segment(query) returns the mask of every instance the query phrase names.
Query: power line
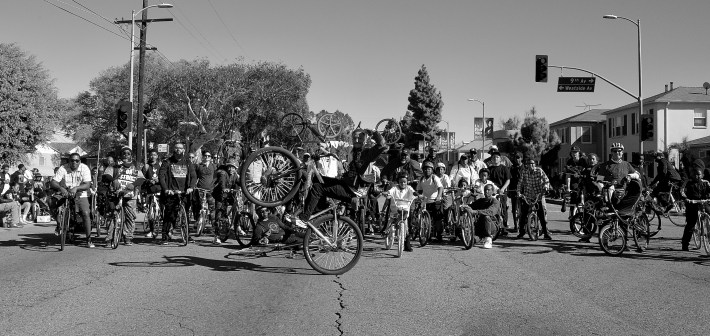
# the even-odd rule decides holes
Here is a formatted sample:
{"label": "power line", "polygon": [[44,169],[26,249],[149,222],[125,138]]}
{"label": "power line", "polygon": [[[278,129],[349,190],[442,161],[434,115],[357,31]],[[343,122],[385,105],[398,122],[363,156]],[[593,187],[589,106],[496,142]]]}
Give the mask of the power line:
{"label": "power line", "polygon": [[76,0],[71,0],[75,3],[82,7],[87,11],[101,18],[105,21],[109,23],[113,26],[115,25],[116,26],[128,36],[130,36],[130,33],[126,31],[123,27],[119,25],[105,17],[99,14],[93,10],[84,5],[80,3]]}
{"label": "power line", "polygon": [[50,2],[47,0],[42,0],[45,2],[59,9],[79,18],[99,28],[117,36],[121,38],[125,39],[128,37],[123,36],[100,25],[75,13],[68,10]]}
{"label": "power line", "polygon": [[234,36],[229,28],[219,14],[219,13],[214,6],[211,0],[208,0],[208,2],[211,7],[215,13],[219,20],[225,28],[231,37],[232,39],[236,44],[242,51],[242,52],[247,53],[244,49]]}
{"label": "power line", "polygon": [[222,59],[226,59],[226,58],[222,56],[219,52],[212,44],[200,31],[190,20],[188,16],[179,8],[181,7],[175,7],[182,15],[184,18],[194,29],[202,38],[214,51],[217,55],[218,58]]}

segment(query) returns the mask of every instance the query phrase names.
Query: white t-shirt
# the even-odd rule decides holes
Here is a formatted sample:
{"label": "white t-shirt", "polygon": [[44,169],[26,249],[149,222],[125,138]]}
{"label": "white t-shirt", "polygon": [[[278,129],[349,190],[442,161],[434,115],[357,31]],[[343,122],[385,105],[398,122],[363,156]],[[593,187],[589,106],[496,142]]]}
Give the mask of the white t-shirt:
{"label": "white t-shirt", "polygon": [[338,176],[338,161],[336,158],[329,156],[325,157],[321,157],[319,161],[321,167],[320,167],[319,171],[323,177],[324,176],[334,178]]}
{"label": "white t-shirt", "polygon": [[435,175],[431,175],[431,177],[427,178],[422,177],[417,187],[417,190],[421,190],[424,197],[425,195],[426,203],[434,203],[438,195],[438,188],[442,188],[443,186],[440,178]]}
{"label": "white t-shirt", "polygon": [[473,189],[480,194],[478,197],[482,197],[483,194],[484,196],[484,187],[487,185],[492,185],[494,193],[498,193],[497,192],[499,188],[490,180],[487,180],[485,183],[479,179],[474,182]]}
{"label": "white t-shirt", "polygon": [[470,165],[464,167],[457,164],[453,166],[449,176],[450,176],[450,181],[453,186],[458,186],[459,180],[463,179],[467,181],[468,185],[472,185],[474,181],[478,180],[478,174],[476,169]]}
{"label": "white t-shirt", "polygon": [[387,192],[392,198],[395,203],[396,207],[405,207],[408,209],[414,199],[416,199],[416,194],[414,190],[411,186],[407,185],[405,189],[401,190],[396,186],[393,187]]}
{"label": "white t-shirt", "polygon": [[443,187],[445,188],[449,188],[453,186],[451,178],[447,175],[446,174],[442,174],[442,176],[440,177],[442,184]]}
{"label": "white t-shirt", "polygon": [[[72,171],[68,164],[60,166],[53,178],[53,180],[59,183],[64,181],[67,188],[72,189],[70,188],[78,187],[81,183],[86,182],[92,183],[90,168],[85,164],[81,163],[76,171]],[[82,198],[88,197],[87,191],[81,191],[77,194]]]}

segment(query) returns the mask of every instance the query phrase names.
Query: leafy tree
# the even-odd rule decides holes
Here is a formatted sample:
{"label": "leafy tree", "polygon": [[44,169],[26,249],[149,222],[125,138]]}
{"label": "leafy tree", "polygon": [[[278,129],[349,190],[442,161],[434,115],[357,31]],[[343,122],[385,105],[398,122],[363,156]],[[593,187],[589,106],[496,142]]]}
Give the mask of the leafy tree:
{"label": "leafy tree", "polygon": [[549,128],[549,124],[544,117],[537,117],[537,110],[533,106],[523,121],[519,131],[506,143],[501,145],[501,150],[507,152],[519,151],[528,156],[532,156],[541,162],[541,166],[547,171],[557,164],[557,153],[559,150],[561,141],[555,132],[551,132]]}
{"label": "leafy tree", "polygon": [[412,113],[412,117],[411,124],[403,123],[403,131],[406,135],[405,141],[405,145],[413,148],[422,137],[429,141],[433,140],[440,131],[437,125],[441,122],[441,112],[443,107],[443,103],[440,92],[431,84],[428,72],[423,64],[414,80],[415,87],[410,91],[408,100],[409,104],[407,109]]}
{"label": "leafy tree", "polygon": [[25,160],[25,153],[31,153],[35,151],[35,146],[48,140],[56,124],[57,118],[63,109],[57,97],[56,89],[46,70],[33,56],[22,50],[15,44],[8,44],[0,43],[0,124],[3,128],[0,132],[0,162],[12,163]]}
{"label": "leafy tree", "polygon": [[515,115],[516,116],[510,117],[506,120],[501,120],[500,123],[502,129],[505,130],[519,130],[522,123],[522,121],[519,116]]}

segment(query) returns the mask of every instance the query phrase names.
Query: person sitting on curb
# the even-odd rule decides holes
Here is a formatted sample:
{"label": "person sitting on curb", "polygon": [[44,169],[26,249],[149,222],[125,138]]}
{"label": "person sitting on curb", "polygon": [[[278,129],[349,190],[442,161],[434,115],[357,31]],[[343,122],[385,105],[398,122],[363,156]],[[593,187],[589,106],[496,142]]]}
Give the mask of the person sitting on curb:
{"label": "person sitting on curb", "polygon": [[495,186],[491,184],[484,185],[484,197],[478,199],[471,204],[470,207],[465,209],[473,216],[478,214],[478,218],[474,224],[474,229],[475,235],[483,239],[483,248],[489,249],[492,248],[492,236],[497,229],[496,222],[497,220],[496,215],[498,215],[500,211],[500,201],[494,196],[495,192]]}

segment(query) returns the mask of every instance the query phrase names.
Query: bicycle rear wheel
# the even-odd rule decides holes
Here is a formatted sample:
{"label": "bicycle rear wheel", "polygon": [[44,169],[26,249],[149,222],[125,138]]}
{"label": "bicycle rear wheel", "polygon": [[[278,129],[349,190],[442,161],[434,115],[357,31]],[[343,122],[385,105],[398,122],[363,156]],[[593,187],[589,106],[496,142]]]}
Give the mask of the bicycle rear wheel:
{"label": "bicycle rear wheel", "polygon": [[603,251],[607,254],[613,256],[617,256],[622,254],[626,247],[626,235],[622,227],[616,223],[612,223],[612,224],[604,226],[600,231],[599,236],[599,244]]}
{"label": "bicycle rear wheel", "polygon": [[186,211],[184,207],[181,202],[179,210],[179,216],[178,214],[177,224],[180,229],[182,244],[180,245],[184,246],[188,245],[189,241],[188,220]]}
{"label": "bicycle rear wheel", "polygon": [[424,211],[420,214],[420,218],[419,237],[420,247],[423,247],[427,245],[431,232],[432,225],[431,218],[428,212]]}
{"label": "bicycle rear wheel", "polygon": [[300,114],[294,113],[288,113],[282,117],[281,122],[282,128],[285,132],[287,136],[292,137],[297,137],[301,135],[305,130],[306,124],[303,118]]}
{"label": "bicycle rear wheel", "polygon": [[693,230],[692,238],[694,249],[699,249],[702,247],[701,242],[701,234],[702,236],[701,230],[702,232],[700,221],[698,220]]}
{"label": "bicycle rear wheel", "polygon": [[404,248],[406,232],[407,232],[406,223],[405,221],[401,221],[398,226],[398,234],[397,232],[398,244],[397,257],[401,257]]}
{"label": "bicycle rear wheel", "polygon": [[471,249],[474,244],[474,234],[473,221],[471,217],[468,213],[461,214],[459,219],[461,240],[463,241],[464,247],[467,250]]}
{"label": "bicycle rear wheel", "polygon": [[533,213],[528,216],[528,218],[526,226],[527,233],[530,239],[534,241],[538,240],[539,236],[539,232],[540,226],[539,219],[535,213]]}
{"label": "bicycle rear wheel", "polygon": [[292,199],[299,190],[301,174],[300,164],[297,158],[289,151],[280,147],[266,147],[258,150],[253,153],[247,158],[243,164],[244,168],[240,178],[241,188],[245,197],[251,202],[257,205],[265,207],[274,207],[282,205]]}
{"label": "bicycle rear wheel", "polygon": [[363,247],[363,238],[362,234],[355,223],[350,218],[344,217],[338,217],[338,228],[335,232],[335,218],[330,214],[313,219],[312,225],[317,228],[325,236],[331,240],[334,245],[333,247],[316,235],[311,227],[306,230],[306,234],[303,242],[303,250],[306,260],[312,268],[320,273],[328,275],[340,275],[352,269],[357,263],[362,253]]}
{"label": "bicycle rear wheel", "polygon": [[255,225],[252,216],[248,213],[243,213],[234,217],[239,218],[236,220],[233,226],[236,239],[240,246],[248,247],[251,245],[251,241]]}
{"label": "bicycle rear wheel", "polygon": [[398,121],[393,118],[389,119],[384,119],[380,121],[376,124],[375,131],[381,133],[387,144],[392,144],[397,142],[402,136],[402,131]]}

